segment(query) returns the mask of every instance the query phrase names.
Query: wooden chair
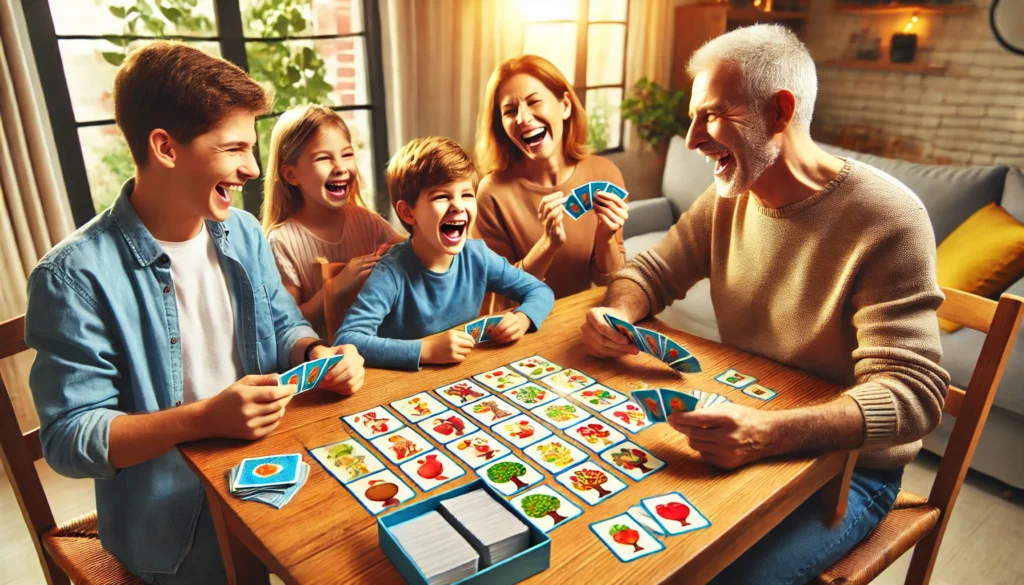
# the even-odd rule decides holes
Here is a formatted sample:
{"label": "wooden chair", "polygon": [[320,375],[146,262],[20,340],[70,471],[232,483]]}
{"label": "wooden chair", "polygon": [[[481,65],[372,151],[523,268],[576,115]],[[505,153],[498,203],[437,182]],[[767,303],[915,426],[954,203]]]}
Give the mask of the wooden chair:
{"label": "wooden chair", "polygon": [[[905,552],[916,545],[905,584],[922,585],[929,583],[942,539],[1017,335],[1024,309],[1024,298],[1004,294],[997,302],[943,286],[946,299],[937,312],[940,317],[986,334],[982,349],[966,391],[950,386],[943,410],[945,415],[955,416],[956,420],[928,499],[901,490],[891,511],[865,539],[814,581],[815,585],[852,585],[869,583]],[[855,457],[848,459],[851,468]]]}
{"label": "wooden chair", "polygon": [[[0,456],[34,543],[48,583],[66,585],[70,578],[77,585],[142,585],[143,581],[127,571],[114,556],[103,548],[98,538],[97,519],[95,511],[57,526],[34,463],[43,457],[38,427],[22,435],[6,383],[0,375]],[[0,324],[0,360],[28,350],[24,340],[24,315]]]}

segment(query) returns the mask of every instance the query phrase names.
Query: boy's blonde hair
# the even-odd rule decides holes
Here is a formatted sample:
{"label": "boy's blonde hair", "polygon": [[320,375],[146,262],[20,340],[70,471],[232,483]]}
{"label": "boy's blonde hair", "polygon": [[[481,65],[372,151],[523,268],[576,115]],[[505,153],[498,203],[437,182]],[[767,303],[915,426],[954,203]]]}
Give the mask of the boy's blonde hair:
{"label": "boy's blonde hair", "polygon": [[[264,196],[261,208],[262,226],[266,235],[286,221],[295,211],[303,206],[304,202],[300,188],[287,182],[282,175],[281,165],[295,165],[302,151],[321,128],[330,127],[338,129],[351,144],[351,133],[343,118],[335,111],[327,107],[315,104],[292,107],[281,115],[272,132],[267,167],[265,171]],[[349,204],[366,207],[361,195],[359,170],[351,180]]]}
{"label": "boy's blonde hair", "polygon": [[[386,181],[392,204],[397,214],[397,203],[404,200],[410,207],[414,207],[421,192],[433,188],[466,178],[471,177],[475,191],[478,181],[477,170],[472,158],[458,143],[448,138],[434,136],[415,139],[406,144],[389,162],[386,173]],[[412,233],[412,227],[400,219],[406,230]]]}

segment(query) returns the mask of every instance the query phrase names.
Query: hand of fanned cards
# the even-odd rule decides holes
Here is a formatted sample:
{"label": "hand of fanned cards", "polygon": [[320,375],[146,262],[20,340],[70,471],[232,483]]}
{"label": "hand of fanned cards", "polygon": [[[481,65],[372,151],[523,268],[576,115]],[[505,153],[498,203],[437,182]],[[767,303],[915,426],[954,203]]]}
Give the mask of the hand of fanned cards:
{"label": "hand of fanned cards", "polygon": [[663,388],[653,389],[633,390],[632,395],[633,402],[643,410],[648,419],[654,422],[667,422],[668,416],[677,412],[688,412],[726,402],[731,402],[724,396],[694,389],[690,390],[675,390]]}
{"label": "hand of fanned cards", "polygon": [[297,385],[297,394],[316,388],[324,378],[328,372],[344,359],[343,353],[332,356],[313,360],[299,365],[280,375],[280,384],[285,385]]}
{"label": "hand of fanned cards", "polygon": [[677,342],[659,332],[641,327],[637,327],[627,321],[606,313],[605,318],[611,327],[626,337],[634,345],[642,351],[659,359],[677,371],[684,373],[701,373],[701,367],[698,359]]}
{"label": "hand of fanned cards", "polygon": [[593,181],[575,188],[568,197],[564,205],[566,211],[569,216],[576,220],[594,208],[595,195],[599,192],[609,193],[618,197],[624,201],[629,193],[624,189],[612,183],[603,181]]}
{"label": "hand of fanned cards", "polygon": [[306,482],[309,472],[309,465],[303,462],[300,454],[287,454],[245,459],[228,472],[228,486],[230,494],[245,500],[258,501],[279,509],[288,504]]}

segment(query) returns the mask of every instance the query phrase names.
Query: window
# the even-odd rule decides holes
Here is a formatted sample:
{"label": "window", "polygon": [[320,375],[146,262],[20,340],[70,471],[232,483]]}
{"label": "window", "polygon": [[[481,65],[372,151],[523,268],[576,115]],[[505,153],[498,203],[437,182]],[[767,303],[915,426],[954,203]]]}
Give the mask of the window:
{"label": "window", "polygon": [[[290,107],[305,103],[321,103],[339,111],[351,129],[363,186],[369,206],[386,210],[388,196],[376,193],[387,151],[377,0],[95,0],[82,2],[22,0],[75,221],[80,226],[114,202],[123,183],[135,172],[129,151],[113,120],[112,86],[116,68],[131,50],[157,39],[177,39],[236,63],[261,83],[274,89],[276,98],[273,112],[258,119],[258,158],[262,167],[266,162],[270,133],[279,114]],[[250,181],[236,205],[256,214],[262,201],[262,181]]]}
{"label": "window", "polygon": [[590,144],[597,153],[622,149],[623,123],[619,107],[624,97],[625,52],[628,21],[628,0],[523,0],[526,22],[523,52],[540,55],[552,61],[573,85],[588,114]]}

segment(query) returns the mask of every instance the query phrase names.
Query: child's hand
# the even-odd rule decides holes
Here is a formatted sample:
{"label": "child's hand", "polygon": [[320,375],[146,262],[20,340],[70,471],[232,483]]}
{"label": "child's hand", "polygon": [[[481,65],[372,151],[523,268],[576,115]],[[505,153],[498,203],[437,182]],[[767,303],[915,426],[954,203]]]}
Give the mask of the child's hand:
{"label": "child's hand", "polygon": [[519,340],[525,334],[529,327],[530,322],[528,317],[522,313],[517,312],[515,313],[509,313],[505,314],[499,323],[491,333],[491,340],[500,343],[510,343]]}
{"label": "child's hand", "polygon": [[566,235],[563,223],[564,209],[564,204],[567,199],[561,192],[555,192],[544,197],[541,201],[538,211],[538,218],[542,222],[545,231],[544,236],[550,240],[553,245],[560,246],[566,241]]}
{"label": "child's hand", "polygon": [[362,282],[380,259],[380,255],[375,253],[367,255],[355,257],[351,259],[340,273],[333,278],[334,288],[335,292],[340,295],[351,291]]}
{"label": "child's hand", "polygon": [[463,330],[448,330],[424,339],[421,350],[420,361],[425,364],[444,364],[463,362],[476,344],[473,338]]}

